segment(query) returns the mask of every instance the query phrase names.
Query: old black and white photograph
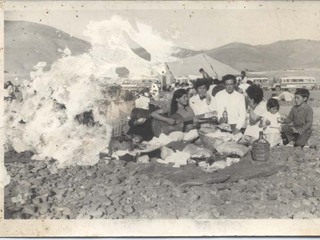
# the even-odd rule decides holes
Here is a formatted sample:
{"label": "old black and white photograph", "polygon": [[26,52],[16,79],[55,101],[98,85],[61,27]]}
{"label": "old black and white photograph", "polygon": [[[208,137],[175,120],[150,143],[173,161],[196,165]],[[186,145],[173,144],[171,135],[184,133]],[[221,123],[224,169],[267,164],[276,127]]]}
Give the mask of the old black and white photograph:
{"label": "old black and white photograph", "polygon": [[[3,220],[24,220],[20,226],[21,234],[36,235],[29,224],[37,220],[45,221],[60,220],[67,224],[73,220],[105,220],[127,222],[118,232],[130,230],[129,223],[144,222],[147,236],[159,235],[160,230],[153,232],[148,223],[165,222],[164,235],[192,235],[214,235],[218,230],[224,235],[268,235],[269,226],[277,226],[272,235],[296,234],[301,235],[319,234],[320,198],[320,3],[316,1],[212,1],[8,1],[3,3],[3,110],[2,123],[3,165],[2,169],[3,197]],[[2,231],[1,235],[14,236],[14,231]],[[256,229],[252,222],[266,220]],[[223,227],[213,228],[214,224],[222,221]],[[64,236],[69,236],[66,224],[63,229]],[[228,226],[228,221],[236,223],[236,227]],[[175,234],[175,224],[182,228]],[[250,219],[250,227],[243,226]],[[301,231],[293,226],[304,226]],[[300,223],[301,219],[313,221]],[[116,236],[115,230],[111,228],[112,235]],[[188,225],[180,224],[187,219]]]}

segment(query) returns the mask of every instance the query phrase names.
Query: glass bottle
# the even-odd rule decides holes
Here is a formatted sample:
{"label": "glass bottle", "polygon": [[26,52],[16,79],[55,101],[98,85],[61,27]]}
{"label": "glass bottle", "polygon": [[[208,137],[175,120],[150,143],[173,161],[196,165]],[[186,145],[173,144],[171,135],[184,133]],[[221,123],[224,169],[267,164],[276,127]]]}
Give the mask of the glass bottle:
{"label": "glass bottle", "polygon": [[225,107],[222,115],[223,121],[224,123],[228,123],[228,115],[226,107]]}
{"label": "glass bottle", "polygon": [[260,131],[258,140],[254,141],[252,144],[252,159],[255,161],[267,161],[269,158],[270,145],[268,141],[264,138],[264,134],[263,131]]}

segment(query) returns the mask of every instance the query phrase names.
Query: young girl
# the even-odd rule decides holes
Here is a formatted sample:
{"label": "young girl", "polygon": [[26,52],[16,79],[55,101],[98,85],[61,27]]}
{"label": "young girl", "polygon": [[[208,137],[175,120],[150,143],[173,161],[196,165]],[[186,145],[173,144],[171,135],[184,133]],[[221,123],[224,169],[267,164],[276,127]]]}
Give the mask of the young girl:
{"label": "young girl", "polygon": [[280,132],[281,122],[281,118],[279,112],[278,112],[280,107],[279,103],[276,99],[272,98],[270,98],[267,102],[267,110],[268,110],[263,116],[263,118],[260,125],[262,125],[264,132],[266,136],[266,140],[270,143],[270,147],[274,147],[278,145],[282,145],[282,140]]}

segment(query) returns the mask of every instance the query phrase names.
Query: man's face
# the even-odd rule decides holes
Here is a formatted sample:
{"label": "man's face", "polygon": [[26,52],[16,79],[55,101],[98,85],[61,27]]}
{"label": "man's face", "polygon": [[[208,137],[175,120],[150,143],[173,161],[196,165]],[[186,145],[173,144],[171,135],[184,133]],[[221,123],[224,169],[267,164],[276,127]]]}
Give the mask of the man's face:
{"label": "man's face", "polygon": [[229,79],[225,81],[225,86],[226,90],[230,95],[234,90],[235,86],[234,81],[233,79]]}

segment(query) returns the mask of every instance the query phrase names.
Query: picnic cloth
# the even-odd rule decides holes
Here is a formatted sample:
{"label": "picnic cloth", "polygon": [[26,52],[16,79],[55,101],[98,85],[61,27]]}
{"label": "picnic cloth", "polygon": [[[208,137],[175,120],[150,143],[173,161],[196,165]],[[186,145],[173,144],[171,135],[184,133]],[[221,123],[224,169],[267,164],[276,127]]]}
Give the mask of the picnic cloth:
{"label": "picnic cloth", "polygon": [[241,179],[246,180],[254,178],[268,177],[280,171],[285,171],[289,168],[284,165],[279,166],[272,162],[259,163],[259,164],[252,162],[250,155],[245,158],[241,159],[241,161],[232,165],[232,166],[219,170],[215,172],[206,172],[194,164],[190,164],[186,166],[177,169],[167,165],[160,164],[156,162],[151,162],[145,165],[140,165],[137,169],[137,174],[144,174],[151,178],[156,179],[165,179],[171,181],[174,185],[183,187],[188,186],[199,186],[205,184],[212,184],[228,182],[235,182]]}

